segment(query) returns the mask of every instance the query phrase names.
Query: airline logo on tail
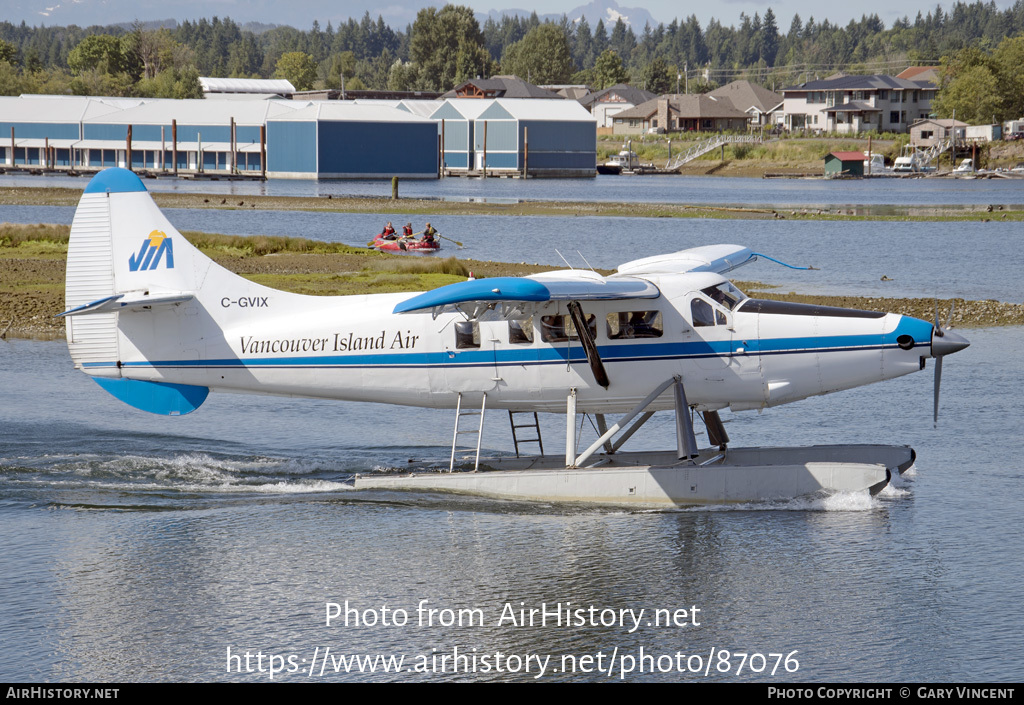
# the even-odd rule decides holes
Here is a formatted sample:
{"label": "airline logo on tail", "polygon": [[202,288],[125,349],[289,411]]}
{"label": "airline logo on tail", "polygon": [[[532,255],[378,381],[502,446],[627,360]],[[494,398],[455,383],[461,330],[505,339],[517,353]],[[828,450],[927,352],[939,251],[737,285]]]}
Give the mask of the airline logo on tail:
{"label": "airline logo on tail", "polygon": [[172,239],[163,232],[154,229],[143,243],[139,251],[129,257],[129,267],[131,272],[153,270],[157,268],[162,258],[164,259],[168,269],[174,268]]}

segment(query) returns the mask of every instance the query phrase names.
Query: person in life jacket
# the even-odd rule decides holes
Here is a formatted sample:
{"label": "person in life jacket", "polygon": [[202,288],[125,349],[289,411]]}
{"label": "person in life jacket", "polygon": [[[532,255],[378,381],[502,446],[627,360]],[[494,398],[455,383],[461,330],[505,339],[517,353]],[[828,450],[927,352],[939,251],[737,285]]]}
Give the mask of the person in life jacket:
{"label": "person in life jacket", "polygon": [[393,224],[389,221],[380,235],[381,238],[388,240],[393,240],[397,239],[396,231],[392,225]]}
{"label": "person in life jacket", "polygon": [[411,222],[409,222],[403,227],[403,231],[402,235],[403,239],[411,239],[414,234],[412,229]]}
{"label": "person in life jacket", "polygon": [[437,230],[433,228],[429,222],[427,222],[421,241],[422,242],[430,244],[435,244],[438,233]]}

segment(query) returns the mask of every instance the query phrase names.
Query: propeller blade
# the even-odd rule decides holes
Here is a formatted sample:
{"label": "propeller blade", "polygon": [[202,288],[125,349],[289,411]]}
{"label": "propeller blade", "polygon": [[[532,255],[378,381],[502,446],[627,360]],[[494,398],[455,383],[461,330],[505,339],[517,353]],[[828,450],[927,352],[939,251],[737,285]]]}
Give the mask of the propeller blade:
{"label": "propeller blade", "polygon": [[951,324],[954,312],[955,300],[951,300],[951,304],[950,308],[944,328],[949,329]]}
{"label": "propeller blade", "polygon": [[940,390],[943,357],[937,357],[935,367],[934,392],[933,427],[937,429],[937,422],[939,406]]}

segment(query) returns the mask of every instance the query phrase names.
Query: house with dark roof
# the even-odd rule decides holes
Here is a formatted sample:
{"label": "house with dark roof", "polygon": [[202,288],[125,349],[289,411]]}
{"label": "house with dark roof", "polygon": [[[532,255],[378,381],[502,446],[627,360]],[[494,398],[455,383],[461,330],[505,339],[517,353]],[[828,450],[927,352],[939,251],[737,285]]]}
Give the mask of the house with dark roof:
{"label": "house with dark roof", "polygon": [[477,98],[482,99],[505,98],[520,98],[565,99],[565,97],[556,93],[527,82],[515,76],[494,76],[487,79],[472,79],[463,83],[441,96],[443,98]]}
{"label": "house with dark roof", "polygon": [[912,66],[897,74],[896,78],[918,81],[922,81],[926,80],[938,84],[940,79],[939,74],[941,67],[937,66]]}
{"label": "house with dark roof", "polygon": [[825,79],[806,82],[783,89],[784,103],[784,124],[787,129],[850,134],[870,131],[889,132],[907,132],[911,123],[930,116],[937,87],[931,81],[902,79],[886,75],[838,75]]}
{"label": "house with dark roof", "polygon": [[768,126],[774,124],[773,115],[781,113],[784,100],[782,95],[761,86],[745,80],[736,80],[707,94],[717,98],[725,98],[731,101],[736,108],[748,114],[750,127]]}
{"label": "house with dark roof", "polygon": [[596,119],[598,127],[613,127],[612,117],[619,113],[656,98],[654,93],[625,84],[617,84],[608,88],[584,96],[579,101],[583,107],[587,108]]}
{"label": "house with dark roof", "polygon": [[674,94],[650,100],[613,116],[613,134],[641,134],[653,129],[662,132],[693,131],[741,131],[747,128],[748,114],[737,109],[729,99],[719,98],[706,94]]}

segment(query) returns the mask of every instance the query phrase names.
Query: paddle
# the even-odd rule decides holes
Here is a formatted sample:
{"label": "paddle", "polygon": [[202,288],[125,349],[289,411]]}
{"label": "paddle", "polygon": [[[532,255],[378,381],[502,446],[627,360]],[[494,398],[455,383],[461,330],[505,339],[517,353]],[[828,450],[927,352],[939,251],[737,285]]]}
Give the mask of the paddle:
{"label": "paddle", "polygon": [[439,234],[437,232],[436,236],[443,239],[448,240],[460,247],[463,247],[463,243],[459,241],[447,237]]}

